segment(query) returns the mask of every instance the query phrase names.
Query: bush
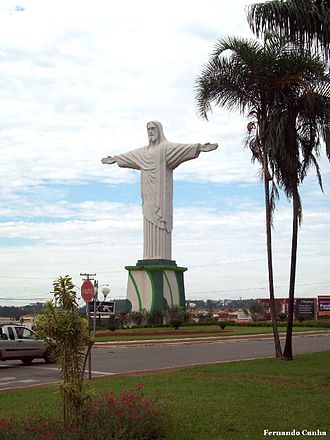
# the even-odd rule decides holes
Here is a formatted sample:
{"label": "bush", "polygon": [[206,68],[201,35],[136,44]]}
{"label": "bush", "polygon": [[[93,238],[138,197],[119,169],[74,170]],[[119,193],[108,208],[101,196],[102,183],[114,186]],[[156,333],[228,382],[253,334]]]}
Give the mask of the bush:
{"label": "bush", "polygon": [[121,321],[120,317],[115,314],[111,314],[109,318],[108,324],[108,328],[110,331],[114,331],[120,328]]}
{"label": "bush", "polygon": [[[296,321],[294,321],[293,326],[296,327],[305,327],[326,328],[330,328],[330,319],[320,319],[318,320],[306,320],[302,322]],[[247,327],[271,327],[272,325],[271,321],[258,321],[254,322],[240,322],[232,323],[231,321],[230,325],[242,326]],[[286,328],[287,324],[285,321],[279,321],[278,323],[278,327]]]}
{"label": "bush", "polygon": [[287,318],[287,313],[283,312],[279,312],[281,313],[278,313],[278,317],[280,320],[281,321],[285,321]]}
{"label": "bush", "polygon": [[138,385],[129,391],[124,391],[117,397],[111,394],[106,394],[101,398],[93,401],[83,409],[83,417],[78,425],[72,429],[64,426],[63,422],[42,417],[35,417],[28,419],[16,419],[0,420],[0,440],[21,440],[25,439],[34,440],[59,440],[65,438],[76,440],[99,440],[103,439],[130,440],[157,440],[169,438],[166,432],[165,418],[161,413],[160,407],[155,400],[146,399],[141,391],[142,386]]}
{"label": "bush", "polygon": [[164,316],[162,311],[160,310],[157,310],[147,313],[147,320],[146,324],[150,326],[156,326],[163,323]]}
{"label": "bush", "polygon": [[129,321],[131,325],[136,327],[141,325],[142,323],[142,315],[141,313],[136,311],[133,311],[128,314],[128,321]]}
{"label": "bush", "polygon": [[218,323],[220,328],[222,329],[220,330],[224,330],[227,325],[231,325],[231,322],[229,321],[219,321]]}
{"label": "bush", "polygon": [[182,326],[183,322],[182,320],[178,319],[174,319],[169,321],[170,326],[177,330]]}
{"label": "bush", "polygon": [[294,326],[300,327],[301,326],[306,327],[325,328],[330,328],[330,319],[319,319],[317,320],[306,320],[302,322],[294,322]]}

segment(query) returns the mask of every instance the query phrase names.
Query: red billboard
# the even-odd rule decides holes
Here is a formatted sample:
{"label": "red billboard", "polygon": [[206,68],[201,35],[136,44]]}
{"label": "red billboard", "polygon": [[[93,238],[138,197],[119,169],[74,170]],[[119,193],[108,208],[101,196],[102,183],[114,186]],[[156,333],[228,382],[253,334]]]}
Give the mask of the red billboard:
{"label": "red billboard", "polygon": [[329,294],[328,296],[323,295],[325,296],[318,296],[318,316],[329,316],[330,318],[330,298]]}

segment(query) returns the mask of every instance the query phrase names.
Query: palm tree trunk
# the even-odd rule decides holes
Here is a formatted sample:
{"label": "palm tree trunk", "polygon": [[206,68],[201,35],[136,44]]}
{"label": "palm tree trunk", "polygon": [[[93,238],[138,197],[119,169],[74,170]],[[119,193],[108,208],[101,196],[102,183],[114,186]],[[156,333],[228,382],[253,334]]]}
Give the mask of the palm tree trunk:
{"label": "palm tree trunk", "polygon": [[269,179],[267,173],[264,173],[264,183],[265,199],[266,221],[267,252],[268,272],[269,293],[270,299],[271,318],[275,348],[276,357],[282,357],[282,352],[277,323],[276,310],[274,290],[273,269],[272,256],[272,230],[271,211],[270,198],[269,183]]}
{"label": "palm tree trunk", "polygon": [[289,285],[289,298],[288,309],[287,328],[285,344],[282,360],[293,360],[292,345],[292,338],[293,322],[294,308],[295,286],[296,271],[297,249],[298,234],[299,218],[299,203],[298,194],[293,194],[293,216],[292,233],[291,256],[290,278]]}

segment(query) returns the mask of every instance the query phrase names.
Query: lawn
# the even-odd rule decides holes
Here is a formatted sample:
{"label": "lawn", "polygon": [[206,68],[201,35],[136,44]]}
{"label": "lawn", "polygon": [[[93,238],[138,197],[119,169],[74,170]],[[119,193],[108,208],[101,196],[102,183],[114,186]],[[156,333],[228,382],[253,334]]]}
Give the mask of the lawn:
{"label": "lawn", "polygon": [[[330,375],[329,370],[330,352],[319,353],[297,356],[293,362],[287,362],[271,359],[233,362],[181,369],[171,372],[147,375],[114,376],[106,379],[92,381],[90,385],[96,394],[112,391],[116,394],[125,389],[141,384],[147,396],[156,397],[165,408],[169,418],[169,427],[172,431],[168,436],[168,440],[254,440],[265,439],[264,428],[273,431],[301,431],[305,429],[312,431],[326,431],[330,436]],[[1,415],[20,414],[52,414],[59,413],[59,400],[55,387],[31,389],[0,393]]]}
{"label": "lawn", "polygon": [[[117,341],[132,341],[136,340],[161,339],[191,338],[210,337],[221,337],[247,335],[272,334],[272,327],[268,326],[263,327],[243,326],[227,326],[222,331],[218,325],[200,326],[196,325],[195,327],[187,326],[180,327],[177,331],[171,327],[151,328],[145,328],[123,329],[117,330],[113,332],[106,330],[100,330],[96,332],[96,342]],[[309,331],[325,331],[330,329],[326,329],[311,327],[304,327],[301,326],[292,328],[294,332]],[[286,327],[280,327],[279,332],[286,332]]]}

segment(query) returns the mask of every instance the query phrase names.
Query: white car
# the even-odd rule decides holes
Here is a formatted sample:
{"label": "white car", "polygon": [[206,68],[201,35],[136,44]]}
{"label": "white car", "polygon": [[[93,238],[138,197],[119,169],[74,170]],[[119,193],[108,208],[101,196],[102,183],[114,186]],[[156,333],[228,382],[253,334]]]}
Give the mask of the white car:
{"label": "white car", "polygon": [[25,365],[29,365],[35,358],[43,358],[48,363],[56,363],[53,350],[45,341],[38,339],[36,333],[32,330],[22,325],[2,324],[0,327],[0,361],[13,360],[20,359]]}

